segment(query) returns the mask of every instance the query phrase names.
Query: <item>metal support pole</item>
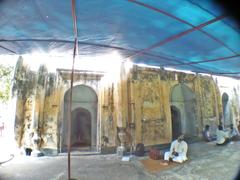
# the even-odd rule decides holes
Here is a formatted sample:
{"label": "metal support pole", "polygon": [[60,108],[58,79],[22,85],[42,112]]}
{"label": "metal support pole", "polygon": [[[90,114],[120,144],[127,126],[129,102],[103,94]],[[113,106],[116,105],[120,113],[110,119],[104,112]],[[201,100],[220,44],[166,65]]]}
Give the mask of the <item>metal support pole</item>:
{"label": "metal support pole", "polygon": [[74,38],[75,36],[74,41],[73,58],[72,63],[71,80],[71,85],[69,98],[68,111],[68,180],[72,179],[71,178],[71,125],[72,113],[71,115],[72,107],[72,92],[73,86],[74,70],[74,66],[75,62],[76,54],[78,54],[78,43],[77,26],[77,21],[75,7],[75,0],[72,0],[72,12],[73,22]]}

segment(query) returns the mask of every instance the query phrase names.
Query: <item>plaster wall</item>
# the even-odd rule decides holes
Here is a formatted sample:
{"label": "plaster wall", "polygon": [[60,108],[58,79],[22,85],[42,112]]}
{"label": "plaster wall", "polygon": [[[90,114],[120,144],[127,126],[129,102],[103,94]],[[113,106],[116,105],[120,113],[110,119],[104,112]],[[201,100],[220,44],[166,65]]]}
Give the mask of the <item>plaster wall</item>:
{"label": "plaster wall", "polygon": [[[107,81],[107,76],[111,76],[111,74],[98,74],[95,72],[86,73],[81,71],[75,71],[73,88],[74,87],[71,111],[81,107],[88,110],[91,113],[92,135],[91,143],[97,152],[105,148],[115,148],[120,144],[120,140],[118,136],[118,128],[123,128],[126,134],[125,145],[129,147],[138,143],[143,143],[147,146],[170,143],[172,139],[172,127],[171,106],[177,107],[181,113],[181,122],[182,132],[192,137],[200,137],[202,129],[206,123],[216,128],[222,115],[222,109],[221,96],[217,84],[212,77],[176,72],[171,72],[160,69],[146,68],[135,66],[128,71],[124,70],[125,66],[121,66],[121,69],[118,80]],[[68,101],[67,95],[70,87],[70,70],[59,70],[53,74],[48,73],[45,77],[46,83],[42,88],[38,89],[35,82],[37,90],[26,98],[18,94],[17,98],[15,127],[16,141],[20,147],[25,146],[25,138],[27,123],[32,124],[32,130],[37,129],[41,140],[39,146],[41,150],[57,153],[61,151],[66,144],[66,136]],[[234,118],[239,118],[239,97],[236,92],[232,99],[232,109],[235,113]],[[181,87],[175,98],[173,96],[175,87]],[[84,91],[75,87],[87,87]],[[27,105],[28,98],[32,99],[31,103]],[[93,96],[94,98],[86,99]]]}

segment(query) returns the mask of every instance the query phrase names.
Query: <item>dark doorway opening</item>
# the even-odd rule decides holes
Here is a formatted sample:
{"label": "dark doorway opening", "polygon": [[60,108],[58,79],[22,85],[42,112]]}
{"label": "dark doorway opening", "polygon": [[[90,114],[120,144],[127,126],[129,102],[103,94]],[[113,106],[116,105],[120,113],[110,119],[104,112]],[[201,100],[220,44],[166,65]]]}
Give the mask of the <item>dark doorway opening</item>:
{"label": "dark doorway opening", "polygon": [[229,109],[230,109],[229,106],[228,101],[229,103],[229,98],[228,94],[224,92],[222,95],[222,100],[223,116],[223,124],[224,126],[228,126],[230,125],[230,121],[231,117],[230,117],[231,115]]}
{"label": "dark doorway opening", "polygon": [[177,138],[182,132],[181,127],[181,115],[180,111],[177,107],[173,106],[171,106],[171,110],[172,126],[172,138],[173,140]]}
{"label": "dark doorway opening", "polygon": [[71,133],[72,139],[72,147],[76,147],[74,148],[81,147],[90,147],[91,145],[91,138],[92,140],[91,133],[91,116],[89,111],[83,108],[76,108],[72,113],[72,135]]}

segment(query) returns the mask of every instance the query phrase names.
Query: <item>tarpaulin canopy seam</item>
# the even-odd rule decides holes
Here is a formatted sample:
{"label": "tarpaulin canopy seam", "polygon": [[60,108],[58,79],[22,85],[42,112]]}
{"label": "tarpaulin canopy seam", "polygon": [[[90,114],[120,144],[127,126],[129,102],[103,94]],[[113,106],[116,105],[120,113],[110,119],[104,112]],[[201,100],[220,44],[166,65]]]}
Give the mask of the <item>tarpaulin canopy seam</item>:
{"label": "tarpaulin canopy seam", "polygon": [[[164,11],[160,9],[158,9],[152,6],[139,2],[135,0],[130,0],[128,1],[133,2],[137,4],[153,10],[157,12],[161,13],[174,19],[178,20],[178,21],[188,25],[192,27],[193,28],[194,28],[197,27],[192,24],[182,19],[177,17],[174,15]],[[224,43],[218,39],[206,32],[200,28],[195,30],[198,30],[205,34],[219,43],[234,53],[237,53],[229,47]]]}
{"label": "tarpaulin canopy seam", "polygon": [[[204,0],[200,1],[192,0],[176,0],[166,1],[144,0],[96,0],[88,1],[78,0],[76,3],[79,35],[78,46],[80,49],[79,56],[83,58],[90,55],[105,53],[115,50],[119,51],[123,59],[130,59],[135,63],[144,63],[144,64],[164,67],[169,66],[184,70],[214,74],[221,74],[228,75],[232,77],[240,77],[237,67],[240,67],[239,57],[240,45],[239,27],[232,19],[225,15],[221,9],[214,5],[212,0]],[[40,1],[30,0],[18,0],[14,1],[0,1],[0,24],[2,28],[0,30],[0,54],[19,54],[30,53],[36,49],[47,51],[54,49],[62,51],[68,51],[72,49],[73,39],[71,24],[71,20],[70,3],[66,1],[60,1],[54,0],[50,1],[44,0]],[[14,11],[9,10],[14,7]]]}

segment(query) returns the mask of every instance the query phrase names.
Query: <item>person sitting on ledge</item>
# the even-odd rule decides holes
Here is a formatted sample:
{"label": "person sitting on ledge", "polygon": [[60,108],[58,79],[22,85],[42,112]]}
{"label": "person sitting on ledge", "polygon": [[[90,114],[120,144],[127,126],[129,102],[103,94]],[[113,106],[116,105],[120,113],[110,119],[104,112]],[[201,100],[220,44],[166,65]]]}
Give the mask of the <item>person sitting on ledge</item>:
{"label": "person sitting on ledge", "polygon": [[229,143],[230,141],[229,137],[227,132],[224,131],[222,125],[219,125],[217,131],[216,130],[217,140],[217,145],[225,145]]}
{"label": "person sitting on ledge", "polygon": [[237,129],[237,128],[234,127],[233,124],[230,124],[230,129],[229,136],[230,140],[235,141],[236,141],[240,140],[240,135]]}
{"label": "person sitting on ledge", "polygon": [[210,142],[216,140],[216,137],[211,136],[210,133],[210,126],[209,125],[205,125],[205,129],[203,131],[203,137],[206,142]]}
{"label": "person sitting on ledge", "polygon": [[180,135],[177,139],[178,140],[175,140],[171,143],[170,152],[165,152],[164,156],[164,160],[177,162],[180,163],[181,163],[187,160],[188,159],[186,153],[187,155],[188,146],[186,142],[184,140],[184,135]]}

